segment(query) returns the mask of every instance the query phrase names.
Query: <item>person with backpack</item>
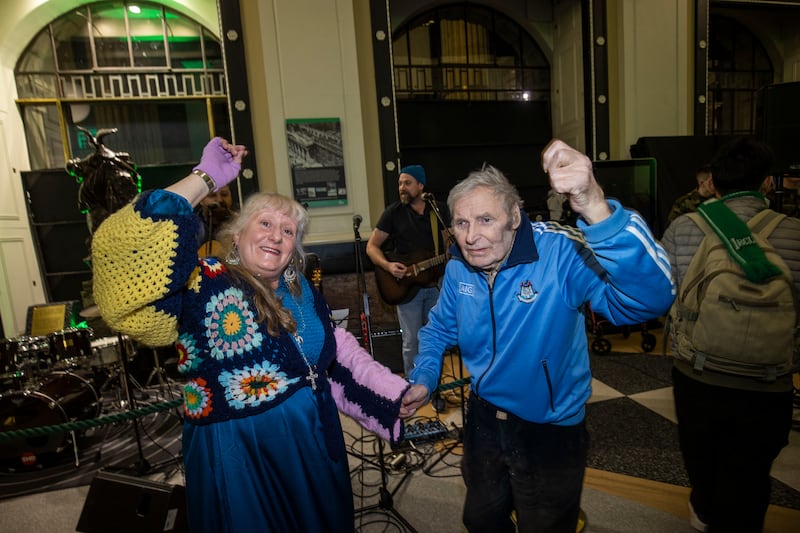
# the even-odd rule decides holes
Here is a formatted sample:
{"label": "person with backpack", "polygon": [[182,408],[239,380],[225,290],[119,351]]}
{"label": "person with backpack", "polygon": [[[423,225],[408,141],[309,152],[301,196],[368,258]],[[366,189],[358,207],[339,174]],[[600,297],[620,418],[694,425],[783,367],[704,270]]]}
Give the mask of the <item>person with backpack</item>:
{"label": "person with backpack", "polygon": [[769,210],[767,200],[758,190],[770,171],[773,156],[768,146],[754,139],[743,137],[724,145],[712,161],[712,172],[719,197],[700,204],[698,212],[679,216],[668,227],[661,242],[670,259],[674,281],[679,290],[669,316],[669,333],[674,361],[672,374],[680,447],[691,486],[689,502],[690,523],[697,531],[720,532],[761,532],[770,499],[772,463],[787,443],[792,421],[793,374],[798,368],[798,294],[800,290],[800,220]]}

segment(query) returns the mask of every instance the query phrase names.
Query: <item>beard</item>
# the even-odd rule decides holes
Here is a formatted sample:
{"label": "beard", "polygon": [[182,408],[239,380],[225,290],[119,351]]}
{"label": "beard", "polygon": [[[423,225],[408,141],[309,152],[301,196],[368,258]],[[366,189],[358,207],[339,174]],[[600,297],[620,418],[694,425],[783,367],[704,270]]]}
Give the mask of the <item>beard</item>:
{"label": "beard", "polygon": [[410,204],[413,200],[414,199],[410,194],[406,192],[403,192],[399,194],[401,204]]}

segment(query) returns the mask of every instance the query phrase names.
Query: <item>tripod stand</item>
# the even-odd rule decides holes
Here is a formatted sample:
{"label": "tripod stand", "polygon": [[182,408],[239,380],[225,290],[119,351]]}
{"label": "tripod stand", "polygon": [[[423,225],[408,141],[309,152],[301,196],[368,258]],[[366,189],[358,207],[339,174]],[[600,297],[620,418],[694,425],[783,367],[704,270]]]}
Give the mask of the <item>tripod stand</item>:
{"label": "tripod stand", "polygon": [[[353,217],[354,240],[356,267],[356,274],[358,278],[358,283],[362,296],[362,309],[360,314],[362,334],[362,345],[374,358],[371,329],[369,303],[366,282],[365,268],[361,250],[361,241],[359,226],[362,219],[358,214]],[[408,531],[416,533],[416,531],[394,506],[394,494],[402,483],[398,484],[394,491],[388,491],[387,470],[384,457],[384,440],[377,436],[378,446],[377,453],[378,457],[377,466],[380,472],[379,501],[375,504],[366,506],[355,511],[356,515],[365,514],[375,511],[387,512],[403,525]],[[375,464],[362,455],[358,457],[363,461]]]}
{"label": "tripod stand", "polygon": [[[128,361],[127,344],[122,334],[118,333],[119,349],[119,363],[120,365],[119,376],[121,387],[128,407],[131,411],[136,408],[136,400],[130,389],[130,377],[128,371]],[[151,466],[144,455],[139,427],[139,423],[138,418],[133,418],[132,422],[137,449],[138,460],[131,465],[112,467],[110,468],[120,470],[131,471],[138,475],[143,475],[151,470]]]}
{"label": "tripod stand", "polygon": [[[133,392],[132,383],[139,391],[142,396],[146,401],[147,395],[146,389],[142,388],[130,372],[129,362],[133,359],[129,351],[135,351],[131,342],[127,342],[122,334],[118,333],[118,361],[119,367],[117,376],[122,396],[120,403],[121,407],[132,413],[139,408],[136,396]],[[171,463],[179,462],[179,458],[175,457],[156,464],[151,464],[145,455],[141,435],[144,428],[140,428],[140,421],[138,416],[133,416],[131,420],[137,452],[137,458],[133,463],[121,465],[110,465],[105,469],[118,472],[126,472],[139,476],[145,475],[161,469]],[[161,370],[158,360],[157,352],[154,350],[157,368],[153,371]],[[154,375],[152,371],[148,383]]]}

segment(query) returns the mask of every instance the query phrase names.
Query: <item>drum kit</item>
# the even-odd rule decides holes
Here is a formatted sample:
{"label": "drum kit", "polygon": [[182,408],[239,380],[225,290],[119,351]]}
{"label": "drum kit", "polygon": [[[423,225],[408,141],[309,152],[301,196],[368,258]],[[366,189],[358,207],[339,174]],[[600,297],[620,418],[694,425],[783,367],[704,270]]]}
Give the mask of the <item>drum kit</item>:
{"label": "drum kit", "polygon": [[[117,390],[106,410],[125,407],[125,400],[119,391],[120,385],[133,378],[125,375],[125,361],[131,361],[137,353],[132,341],[124,336],[94,338],[91,328],[69,328],[42,336],[24,336],[0,340],[0,432],[61,424],[96,418],[102,413],[104,392],[113,389]],[[0,461],[14,463],[18,466],[39,465],[52,454],[59,454],[71,446],[77,452],[74,432],[55,431],[42,435],[0,441]]]}

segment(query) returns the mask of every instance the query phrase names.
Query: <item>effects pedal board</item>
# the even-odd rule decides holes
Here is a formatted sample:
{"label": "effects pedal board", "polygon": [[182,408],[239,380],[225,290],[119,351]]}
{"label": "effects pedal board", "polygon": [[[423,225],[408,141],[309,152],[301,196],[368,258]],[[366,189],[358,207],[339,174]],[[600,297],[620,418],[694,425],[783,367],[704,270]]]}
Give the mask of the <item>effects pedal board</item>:
{"label": "effects pedal board", "polygon": [[449,432],[448,428],[439,420],[432,420],[428,421],[419,421],[405,425],[404,441],[437,440],[445,438]]}

